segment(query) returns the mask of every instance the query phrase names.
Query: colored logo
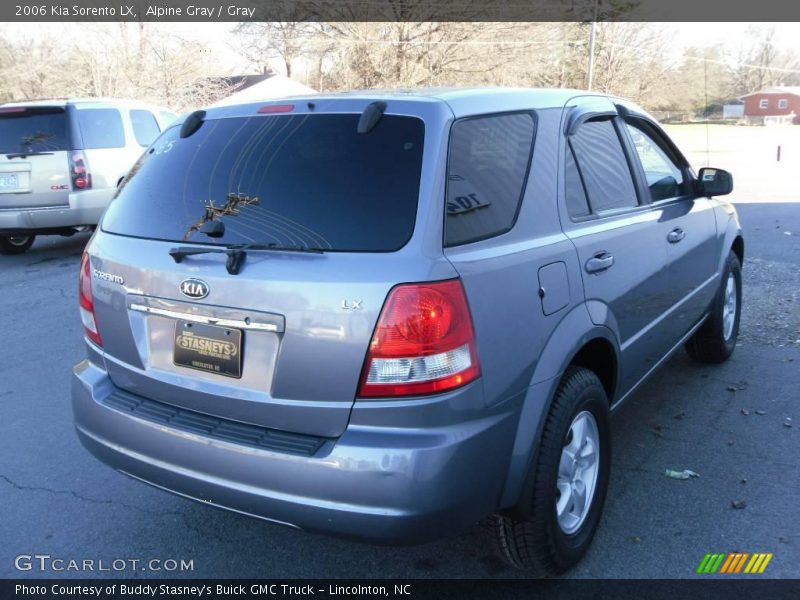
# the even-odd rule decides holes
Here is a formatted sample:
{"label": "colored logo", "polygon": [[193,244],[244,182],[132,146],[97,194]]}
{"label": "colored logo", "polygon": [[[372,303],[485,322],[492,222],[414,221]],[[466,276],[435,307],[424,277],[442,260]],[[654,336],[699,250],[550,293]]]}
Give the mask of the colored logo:
{"label": "colored logo", "polygon": [[773,553],[707,553],[695,571],[699,574],[759,574],[763,573],[773,557]]}

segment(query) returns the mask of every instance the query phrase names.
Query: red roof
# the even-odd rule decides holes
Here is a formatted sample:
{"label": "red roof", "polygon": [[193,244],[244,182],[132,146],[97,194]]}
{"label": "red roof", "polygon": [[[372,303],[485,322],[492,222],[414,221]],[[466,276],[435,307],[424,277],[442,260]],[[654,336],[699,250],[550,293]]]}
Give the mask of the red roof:
{"label": "red roof", "polygon": [[781,95],[789,95],[800,96],[800,86],[775,86],[741,96],[740,98],[745,98],[756,95],[770,94]]}

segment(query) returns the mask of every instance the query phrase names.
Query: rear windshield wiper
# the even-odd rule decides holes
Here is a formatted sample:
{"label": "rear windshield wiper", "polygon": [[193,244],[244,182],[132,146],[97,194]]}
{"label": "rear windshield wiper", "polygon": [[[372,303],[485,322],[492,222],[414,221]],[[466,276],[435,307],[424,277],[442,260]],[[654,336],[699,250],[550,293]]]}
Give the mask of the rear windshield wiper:
{"label": "rear windshield wiper", "polygon": [[304,246],[284,246],[273,243],[263,244],[254,244],[233,244],[222,247],[209,248],[181,246],[173,248],[168,252],[176,263],[180,263],[185,257],[209,253],[219,253],[228,255],[226,266],[228,273],[234,275],[239,273],[245,261],[247,250],[255,250],[279,251],[321,254],[325,251],[320,248]]}
{"label": "rear windshield wiper", "polygon": [[29,152],[10,153],[6,154],[6,159],[21,158],[25,158],[29,156],[54,155],[54,152],[40,151],[33,151]]}

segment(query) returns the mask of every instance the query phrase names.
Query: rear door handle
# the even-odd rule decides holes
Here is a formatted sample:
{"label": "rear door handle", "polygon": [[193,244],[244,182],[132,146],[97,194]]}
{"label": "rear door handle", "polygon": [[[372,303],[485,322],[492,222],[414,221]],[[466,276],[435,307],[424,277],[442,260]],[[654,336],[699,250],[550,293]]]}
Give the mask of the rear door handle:
{"label": "rear door handle", "polygon": [[607,270],[614,264],[614,257],[609,253],[604,251],[596,254],[585,263],[585,268],[588,273],[595,273]]}
{"label": "rear door handle", "polygon": [[669,243],[674,244],[679,242],[684,239],[685,233],[679,226],[670,231],[667,237]]}

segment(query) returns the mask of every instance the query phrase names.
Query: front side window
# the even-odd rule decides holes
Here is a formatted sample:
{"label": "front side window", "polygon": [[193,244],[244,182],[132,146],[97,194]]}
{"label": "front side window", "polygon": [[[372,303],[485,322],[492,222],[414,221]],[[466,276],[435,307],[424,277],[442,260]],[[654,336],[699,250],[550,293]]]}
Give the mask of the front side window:
{"label": "front side window", "polygon": [[599,213],[606,211],[634,207],[639,205],[629,166],[613,121],[609,119],[599,119],[584,122],[570,138],[570,145],[575,154],[575,158],[588,198],[592,212]]}
{"label": "front side window", "polygon": [[119,110],[111,108],[89,108],[77,110],[78,120],[85,149],[101,149],[120,148],[125,146],[125,138],[122,120]]}
{"label": "front side window", "polygon": [[628,122],[626,125],[643,168],[653,202],[683,195],[685,176],[675,160],[668,155],[668,151],[663,140],[658,140],[655,133],[649,130],[646,125],[639,125],[634,122]]}
{"label": "front side window", "polygon": [[447,178],[445,237],[445,246],[453,246],[489,238],[509,231],[514,225],[524,191],[532,152],[534,129],[534,119],[530,113],[516,113],[465,119],[455,123],[451,131]]}
{"label": "front side window", "polygon": [[769,104],[769,100],[767,99],[762,99],[759,101],[759,105],[761,109],[765,109],[768,108]]}
{"label": "front side window", "polygon": [[778,108],[782,109],[786,109],[788,106],[788,100],[786,99],[780,99],[778,103]]}

